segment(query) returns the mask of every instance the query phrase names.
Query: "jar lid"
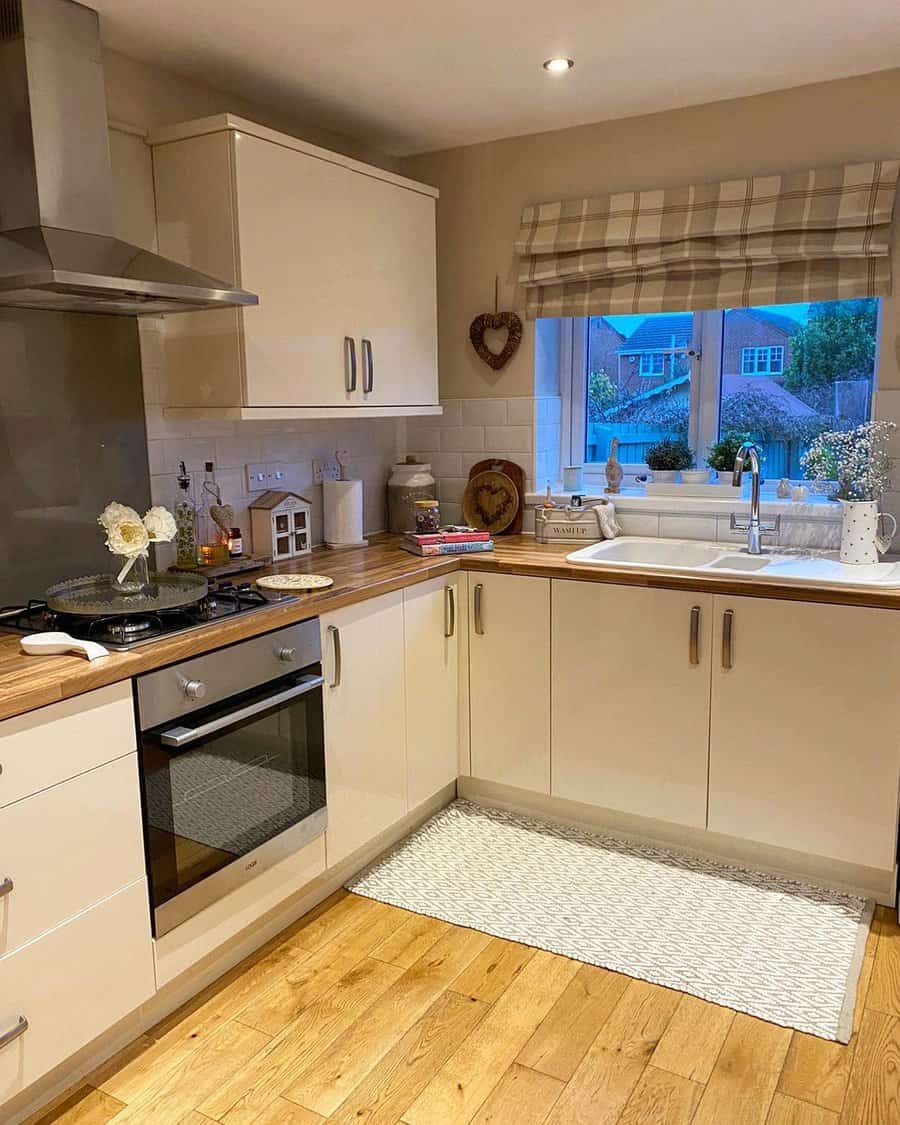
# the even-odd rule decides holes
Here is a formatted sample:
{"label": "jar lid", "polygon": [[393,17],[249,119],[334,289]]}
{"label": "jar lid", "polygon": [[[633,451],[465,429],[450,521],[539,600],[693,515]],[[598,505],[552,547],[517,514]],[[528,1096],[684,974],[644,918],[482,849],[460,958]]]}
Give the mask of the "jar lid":
{"label": "jar lid", "polygon": [[414,501],[414,505],[416,508],[429,509],[439,507],[439,503],[437,499],[422,499]]}

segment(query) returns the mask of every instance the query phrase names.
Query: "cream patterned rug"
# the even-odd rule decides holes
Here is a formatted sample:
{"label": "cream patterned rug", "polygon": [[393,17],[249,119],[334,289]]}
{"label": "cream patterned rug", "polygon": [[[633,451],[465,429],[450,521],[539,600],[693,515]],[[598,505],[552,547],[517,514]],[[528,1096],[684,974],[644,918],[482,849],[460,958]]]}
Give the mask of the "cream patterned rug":
{"label": "cream patterned rug", "polygon": [[777,1024],[841,1042],[849,1041],[859,972],[873,904],[866,900],[703,858],[490,809],[459,800],[442,810],[385,858],[347,884],[353,892],[416,912],[562,955],[691,994]]}

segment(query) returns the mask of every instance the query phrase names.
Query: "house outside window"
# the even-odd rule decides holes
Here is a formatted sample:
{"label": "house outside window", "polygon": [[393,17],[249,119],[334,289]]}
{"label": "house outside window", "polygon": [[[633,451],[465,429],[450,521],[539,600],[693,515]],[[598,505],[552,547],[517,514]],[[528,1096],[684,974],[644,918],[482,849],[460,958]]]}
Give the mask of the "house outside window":
{"label": "house outside window", "polygon": [[730,429],[750,434],[762,449],[767,478],[802,478],[800,459],[813,437],[824,430],[850,427],[871,418],[875,372],[879,301],[875,298],[807,304],[728,309],[703,312],[576,318],[560,322],[570,334],[571,378],[563,378],[563,463],[584,463],[588,482],[600,484],[612,437],[619,437],[619,458],[628,473],[644,472],[647,448],[666,437],[687,439],[702,466],[709,446]]}
{"label": "house outside window", "polygon": [[664,374],[665,355],[660,353],[644,353],[639,356],[639,372],[641,376],[658,376]]}
{"label": "house outside window", "polygon": [[785,348],[781,346],[770,345],[761,347],[742,347],[741,374],[780,375],[784,370],[784,362]]}

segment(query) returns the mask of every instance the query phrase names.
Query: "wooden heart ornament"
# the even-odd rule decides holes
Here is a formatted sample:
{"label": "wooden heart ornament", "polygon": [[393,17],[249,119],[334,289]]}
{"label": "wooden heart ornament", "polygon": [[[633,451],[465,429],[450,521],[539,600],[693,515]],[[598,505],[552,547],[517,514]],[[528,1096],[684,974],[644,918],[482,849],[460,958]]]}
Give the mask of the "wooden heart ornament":
{"label": "wooden heart ornament", "polygon": [[[515,312],[482,313],[472,321],[469,330],[469,336],[472,344],[481,360],[496,371],[502,369],[515,353],[521,341],[523,328],[521,320]],[[491,329],[501,331],[505,329],[507,333],[506,343],[500,352],[494,352],[486,344],[484,338],[486,331]]]}
{"label": "wooden heart ornament", "polygon": [[234,525],[234,510],[232,505],[225,505],[218,504],[209,506],[209,515],[221,530],[226,538],[230,536],[231,529]]}
{"label": "wooden heart ornament", "polygon": [[514,483],[510,477],[501,472],[490,470],[479,473],[470,479],[464,492],[462,504],[464,517],[469,525],[496,534],[506,529],[515,519],[519,505],[519,495]]}

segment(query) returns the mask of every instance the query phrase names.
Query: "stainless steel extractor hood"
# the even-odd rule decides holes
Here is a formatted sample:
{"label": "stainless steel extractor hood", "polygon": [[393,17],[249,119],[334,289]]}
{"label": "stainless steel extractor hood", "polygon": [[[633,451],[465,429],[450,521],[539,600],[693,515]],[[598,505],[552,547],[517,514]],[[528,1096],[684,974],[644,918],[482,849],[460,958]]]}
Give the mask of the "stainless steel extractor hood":
{"label": "stainless steel extractor hood", "polygon": [[113,233],[112,179],[98,17],[95,11],[69,0],[0,0],[0,306],[125,315],[144,315],[258,304],[253,294],[117,239]]}

